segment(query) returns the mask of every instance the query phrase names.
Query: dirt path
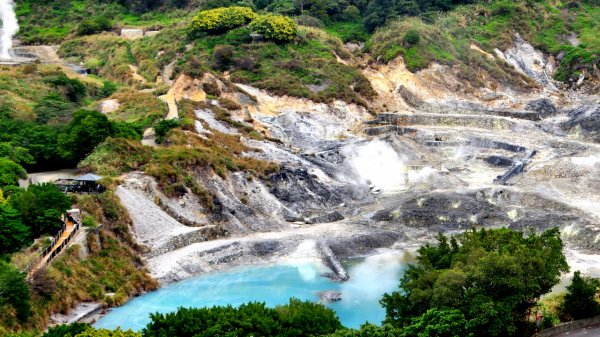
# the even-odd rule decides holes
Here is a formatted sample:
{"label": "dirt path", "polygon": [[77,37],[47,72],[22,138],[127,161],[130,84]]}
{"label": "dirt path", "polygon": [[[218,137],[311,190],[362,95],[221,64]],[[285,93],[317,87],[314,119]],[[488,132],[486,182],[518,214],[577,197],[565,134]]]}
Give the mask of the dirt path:
{"label": "dirt path", "polygon": [[179,117],[177,104],[174,93],[173,94],[173,89],[170,89],[165,95],[159,96],[159,100],[160,99],[167,104],[168,108],[168,112],[165,118],[165,119],[169,120],[170,119],[176,119]]}
{"label": "dirt path", "polygon": [[130,64],[129,67],[132,73],[132,78],[137,81],[138,81],[143,84],[146,84],[147,82],[145,78],[138,73],[138,69],[139,70],[137,66],[133,65]]}

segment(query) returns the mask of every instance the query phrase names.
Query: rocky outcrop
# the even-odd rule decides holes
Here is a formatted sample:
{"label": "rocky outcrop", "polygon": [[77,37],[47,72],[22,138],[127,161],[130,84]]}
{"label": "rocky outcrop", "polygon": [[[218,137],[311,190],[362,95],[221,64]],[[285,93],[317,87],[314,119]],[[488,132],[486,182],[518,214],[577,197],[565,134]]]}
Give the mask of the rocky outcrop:
{"label": "rocky outcrop", "polygon": [[330,303],[337,302],[342,300],[342,293],[338,291],[323,291],[316,294],[321,300],[322,302],[326,303]]}
{"label": "rocky outcrop", "polygon": [[534,79],[535,80],[547,89],[554,91],[559,91],[552,79],[552,74],[554,73],[555,67],[554,63],[546,56],[541,52],[537,50],[530,44],[521,38],[519,34],[516,34],[515,39],[514,46],[504,52],[497,49],[495,50],[496,54],[499,58],[504,60],[526,75]]}

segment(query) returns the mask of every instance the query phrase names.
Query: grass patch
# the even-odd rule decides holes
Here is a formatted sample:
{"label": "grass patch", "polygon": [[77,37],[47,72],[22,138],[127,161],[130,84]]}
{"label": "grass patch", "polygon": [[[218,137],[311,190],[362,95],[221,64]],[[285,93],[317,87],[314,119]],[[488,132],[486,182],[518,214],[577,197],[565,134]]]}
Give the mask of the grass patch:
{"label": "grass patch", "polygon": [[118,92],[111,96],[110,98],[118,101],[120,105],[118,110],[107,114],[107,117],[112,120],[130,123],[134,125],[138,129],[142,130],[150,126],[165,115],[166,111],[166,105],[152,93],[140,92],[126,89]]}

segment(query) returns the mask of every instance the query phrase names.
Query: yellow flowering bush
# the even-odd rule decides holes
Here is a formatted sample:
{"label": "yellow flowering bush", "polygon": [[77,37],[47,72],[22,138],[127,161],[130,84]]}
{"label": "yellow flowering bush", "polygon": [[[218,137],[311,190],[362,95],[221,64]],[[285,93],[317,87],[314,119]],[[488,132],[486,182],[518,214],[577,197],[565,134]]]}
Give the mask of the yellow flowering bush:
{"label": "yellow flowering bush", "polygon": [[271,14],[263,15],[257,17],[250,23],[249,28],[253,31],[263,35],[266,39],[273,40],[280,42],[288,42],[293,40],[297,34],[297,25],[293,20],[286,16]]}
{"label": "yellow flowering bush", "polygon": [[246,24],[256,18],[257,14],[250,8],[246,7],[234,6],[232,7],[223,7],[199,12],[193,19],[191,25],[191,29],[195,31],[216,32],[222,31],[241,26]]}

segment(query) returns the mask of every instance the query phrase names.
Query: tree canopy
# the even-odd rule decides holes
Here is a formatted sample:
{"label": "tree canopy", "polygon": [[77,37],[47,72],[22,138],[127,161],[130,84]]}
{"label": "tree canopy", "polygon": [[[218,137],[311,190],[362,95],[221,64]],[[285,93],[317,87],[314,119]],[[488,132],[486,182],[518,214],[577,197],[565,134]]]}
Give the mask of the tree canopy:
{"label": "tree canopy", "polygon": [[241,337],[260,336],[267,337],[272,336],[287,337],[316,336],[334,332],[342,327],[335,313],[331,310],[319,304],[291,299],[288,304],[274,308],[267,308],[264,303],[251,302],[238,307],[226,306],[217,306],[210,308],[180,308],[177,312],[164,314],[156,313],[151,315],[151,321],[142,332],[144,337],[154,336],[159,337],[175,336],[182,337],[209,337],[216,336]]}
{"label": "tree canopy", "polygon": [[9,254],[17,251],[30,242],[30,238],[31,236],[29,228],[23,224],[20,214],[9,205],[0,203],[0,255],[5,254]]}
{"label": "tree canopy", "polygon": [[54,185],[49,183],[30,185],[28,189],[17,192],[11,199],[11,206],[20,213],[24,224],[29,227],[34,237],[38,237],[44,234],[54,235],[62,227],[61,215],[71,207],[71,200]]}
{"label": "tree canopy", "polygon": [[112,134],[112,125],[105,115],[97,111],[80,110],[73,113],[73,119],[67,126],[65,132],[59,138],[59,148],[62,155],[66,158],[76,162],[91,153],[96,146]]}
{"label": "tree canopy", "polygon": [[[464,330],[465,335],[472,334],[476,336],[515,336],[527,329],[527,313],[541,295],[548,292],[559,280],[561,273],[569,270],[562,250],[563,246],[558,229],[551,229],[539,235],[533,234],[525,237],[522,233],[504,229],[484,230],[466,232],[449,240],[440,233],[437,246],[427,245],[420,248],[416,265],[410,265],[400,282],[400,290],[389,294],[385,294],[381,302],[386,310],[386,323],[399,327],[407,327],[415,324],[414,319],[427,320],[441,324],[446,321],[447,316],[461,314],[458,318],[465,323]],[[446,309],[454,309],[459,311],[443,311]],[[436,308],[441,311],[429,311]]]}
{"label": "tree canopy", "polygon": [[580,271],[575,271],[572,282],[567,288],[567,290],[561,310],[564,315],[568,318],[577,320],[592,317],[600,314],[600,304],[596,300],[596,296],[600,289],[600,280],[588,277],[581,276]]}
{"label": "tree canopy", "polygon": [[21,272],[11,265],[3,261],[0,261],[0,310],[2,306],[9,306],[15,309],[17,320],[24,321],[29,318],[31,314],[30,299],[30,291],[25,279],[25,275]]}

